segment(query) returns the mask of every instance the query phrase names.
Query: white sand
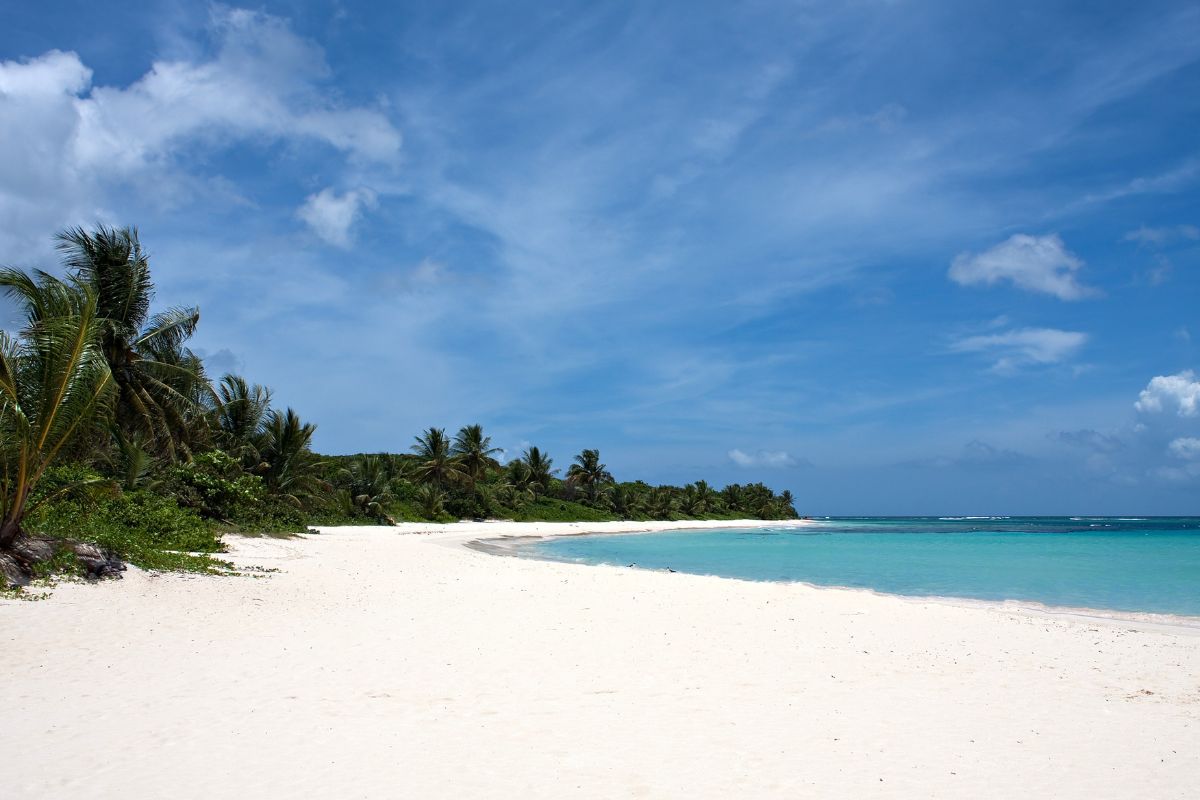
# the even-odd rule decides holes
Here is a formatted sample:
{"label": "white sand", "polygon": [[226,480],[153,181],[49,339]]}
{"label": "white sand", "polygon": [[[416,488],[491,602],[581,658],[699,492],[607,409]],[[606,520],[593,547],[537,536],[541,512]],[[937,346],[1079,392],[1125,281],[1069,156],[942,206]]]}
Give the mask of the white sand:
{"label": "white sand", "polygon": [[340,528],[295,540],[233,540],[235,561],[281,569],[263,578],[130,574],[123,582],[62,586],[43,602],[0,601],[0,798],[531,798],[976,797],[1183,798],[1200,794],[1200,638],[1195,627],[1144,624],[886,597],[856,592],[507,558],[465,549],[460,543],[479,534],[562,531],[565,525],[449,525],[428,536],[384,528]]}

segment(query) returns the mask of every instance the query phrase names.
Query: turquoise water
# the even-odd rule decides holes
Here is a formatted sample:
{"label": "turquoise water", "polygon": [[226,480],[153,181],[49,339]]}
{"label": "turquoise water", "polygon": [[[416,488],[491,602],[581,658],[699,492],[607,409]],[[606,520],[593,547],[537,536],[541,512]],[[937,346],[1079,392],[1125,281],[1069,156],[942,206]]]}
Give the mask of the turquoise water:
{"label": "turquoise water", "polygon": [[802,581],[820,585],[854,587],[904,595],[1035,601],[1048,605],[1200,616],[1200,518],[1100,518],[994,517],[990,518],[825,518],[805,528],[736,529],[677,531],[633,535],[560,537],[536,542],[527,549],[535,557],[594,564],[635,565],[639,567],[764,581]]}

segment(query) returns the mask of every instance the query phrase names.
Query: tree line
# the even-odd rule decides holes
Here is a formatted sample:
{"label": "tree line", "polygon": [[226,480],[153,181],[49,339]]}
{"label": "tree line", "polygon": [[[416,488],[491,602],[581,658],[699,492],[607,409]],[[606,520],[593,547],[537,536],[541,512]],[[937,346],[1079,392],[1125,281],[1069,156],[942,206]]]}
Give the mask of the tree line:
{"label": "tree line", "polygon": [[[180,553],[219,551],[221,531],[295,530],[309,523],[498,517],[521,519],[691,518],[730,516],[783,518],[795,516],[792,495],[759,484],[727,486],[719,492],[702,480],[681,488],[617,481],[594,449],[582,450],[562,473],[544,451],[533,446],[505,465],[480,425],[467,425],[452,436],[433,426],[417,436],[410,453],[324,457],[312,451],[315,427],[290,408],[275,405],[272,390],[233,373],[214,380],[188,343],[201,320],[198,308],[178,305],[152,314],[156,294],[148,258],[135,228],[66,229],[55,237],[64,269],[61,277],[40,270],[0,269],[0,288],[20,305],[24,319],[15,336],[0,330],[0,578],[19,583],[62,552],[45,534],[71,533],[75,555],[102,566],[113,562],[100,549],[153,566],[187,566]],[[91,530],[94,546],[79,545]]]}

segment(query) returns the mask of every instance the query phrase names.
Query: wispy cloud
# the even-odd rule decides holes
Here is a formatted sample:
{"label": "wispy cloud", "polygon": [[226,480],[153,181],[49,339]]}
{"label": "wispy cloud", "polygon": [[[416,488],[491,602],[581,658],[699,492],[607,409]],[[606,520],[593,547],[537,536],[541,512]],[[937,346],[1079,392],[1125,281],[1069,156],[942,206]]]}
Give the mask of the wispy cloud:
{"label": "wispy cloud", "polygon": [[729,459],[736,465],[743,468],[752,468],[757,467],[779,469],[798,466],[799,461],[785,451],[756,450],[751,452],[747,452],[740,449],[733,449],[728,452]]}
{"label": "wispy cloud", "polygon": [[1181,437],[1171,441],[1168,447],[1169,453],[1175,457],[1186,460],[1200,460],[1200,438],[1192,437]]}
{"label": "wispy cloud", "polygon": [[1057,364],[1075,355],[1087,341],[1088,337],[1086,333],[1048,328],[1021,328],[994,334],[967,336],[952,343],[951,350],[955,352],[984,354],[994,359],[993,370],[1002,373],[1010,373],[1024,366]]}
{"label": "wispy cloud", "polygon": [[1153,227],[1142,226],[1125,234],[1122,238],[1123,241],[1134,242],[1145,245],[1151,245],[1160,246],[1177,241],[1193,241],[1200,240],[1200,228],[1194,225],[1184,224],[1175,226]]}

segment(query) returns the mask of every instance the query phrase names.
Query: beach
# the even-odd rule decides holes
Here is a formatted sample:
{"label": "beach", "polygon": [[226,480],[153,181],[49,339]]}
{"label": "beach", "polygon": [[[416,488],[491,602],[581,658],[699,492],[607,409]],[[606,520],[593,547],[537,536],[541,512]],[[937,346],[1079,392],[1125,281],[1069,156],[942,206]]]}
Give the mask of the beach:
{"label": "beach", "polygon": [[1200,628],[1191,621],[1146,621],[1055,613],[1027,606],[922,600],[854,591],[513,558],[466,545],[483,538],[681,527],[678,523],[460,523],[328,529],[291,539],[228,537],[231,561],[251,570],[236,577],[129,572],[123,581],[59,585],[45,601],[0,600],[0,637],[7,677],[0,689],[3,795],[32,798],[391,797],[518,798],[997,797],[1193,797],[1200,778]]}

